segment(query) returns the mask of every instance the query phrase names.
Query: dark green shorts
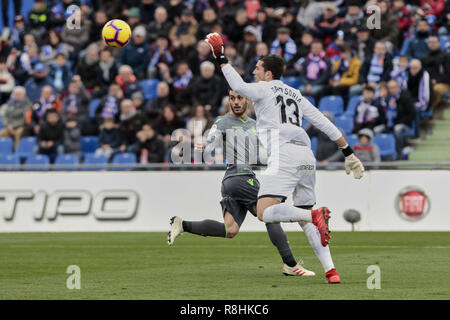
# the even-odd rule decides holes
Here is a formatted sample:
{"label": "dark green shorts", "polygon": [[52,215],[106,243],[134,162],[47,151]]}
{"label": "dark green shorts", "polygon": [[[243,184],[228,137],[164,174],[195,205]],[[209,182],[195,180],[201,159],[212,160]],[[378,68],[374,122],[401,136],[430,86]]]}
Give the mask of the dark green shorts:
{"label": "dark green shorts", "polygon": [[256,217],[256,211],[252,208],[257,202],[259,187],[259,183],[254,175],[237,175],[228,177],[222,181],[222,187],[221,191],[222,195],[221,205],[223,214],[227,211],[231,214],[240,227],[245,219],[248,210]]}

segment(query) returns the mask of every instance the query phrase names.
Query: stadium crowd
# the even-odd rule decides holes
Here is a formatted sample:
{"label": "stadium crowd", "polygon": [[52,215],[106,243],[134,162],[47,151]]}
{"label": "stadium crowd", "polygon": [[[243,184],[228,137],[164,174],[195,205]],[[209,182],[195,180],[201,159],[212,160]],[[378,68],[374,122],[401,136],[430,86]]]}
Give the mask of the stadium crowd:
{"label": "stadium crowd", "polygon": [[[357,134],[354,150],[362,160],[402,159],[408,149],[404,139],[420,137],[420,130],[446,106],[445,94],[450,90],[450,2],[442,0],[321,1],[305,0],[266,1],[262,0],[191,1],[169,0],[115,0],[53,1],[36,0],[28,16],[15,15],[12,28],[3,28],[0,49],[0,98],[2,122],[1,137],[12,137],[16,149],[22,137],[33,136],[37,138],[36,153],[48,155],[53,160],[59,154],[83,155],[81,142],[83,137],[98,136],[98,144],[93,152],[109,159],[119,153],[134,153],[140,163],[170,161],[171,133],[178,128],[185,128],[194,134],[194,121],[200,121],[203,132],[211,126],[215,118],[226,112],[227,85],[206,44],[203,40],[208,33],[217,32],[223,35],[226,56],[246,81],[253,81],[252,72],[259,57],[270,53],[282,56],[287,66],[282,80],[298,88],[333,121],[347,124],[340,128],[349,136]],[[108,48],[101,39],[101,31],[105,23],[114,17],[127,21],[133,30],[131,42],[124,48]],[[320,162],[343,161],[336,146],[305,121],[305,129],[317,142],[316,157]],[[387,156],[383,155],[374,141],[385,132],[395,138],[395,151]],[[81,7],[81,28],[71,29],[66,23],[69,7],[74,4]],[[372,28],[373,16],[379,8],[380,28]],[[342,110],[333,109],[337,102],[342,103]]]}

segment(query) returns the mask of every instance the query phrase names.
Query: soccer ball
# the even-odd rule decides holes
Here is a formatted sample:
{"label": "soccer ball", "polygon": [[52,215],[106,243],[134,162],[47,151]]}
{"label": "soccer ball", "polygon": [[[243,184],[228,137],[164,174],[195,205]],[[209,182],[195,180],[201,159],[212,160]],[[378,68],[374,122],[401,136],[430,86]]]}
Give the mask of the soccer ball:
{"label": "soccer ball", "polygon": [[105,25],[102,30],[102,36],[104,41],[108,46],[115,47],[123,47],[127,45],[130,41],[131,37],[131,29],[129,25],[125,21],[117,19],[109,20]]}

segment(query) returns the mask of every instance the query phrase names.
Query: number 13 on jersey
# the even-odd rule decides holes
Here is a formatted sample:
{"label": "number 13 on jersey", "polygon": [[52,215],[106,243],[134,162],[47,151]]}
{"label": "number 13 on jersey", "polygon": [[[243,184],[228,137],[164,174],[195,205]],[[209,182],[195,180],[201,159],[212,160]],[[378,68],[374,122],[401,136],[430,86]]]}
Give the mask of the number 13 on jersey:
{"label": "number 13 on jersey", "polygon": [[296,101],[290,98],[284,99],[283,95],[279,95],[276,97],[277,103],[277,105],[280,105],[281,117],[281,123],[288,123],[288,121],[292,124],[300,127],[299,110],[298,106]]}

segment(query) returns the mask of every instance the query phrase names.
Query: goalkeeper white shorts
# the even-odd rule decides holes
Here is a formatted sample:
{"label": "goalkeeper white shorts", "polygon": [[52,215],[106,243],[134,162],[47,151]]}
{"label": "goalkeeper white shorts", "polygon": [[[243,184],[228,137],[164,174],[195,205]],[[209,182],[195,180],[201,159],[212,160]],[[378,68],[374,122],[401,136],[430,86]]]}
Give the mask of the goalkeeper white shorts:
{"label": "goalkeeper white shorts", "polygon": [[260,185],[260,189],[258,194],[258,198],[268,197],[279,198],[283,201],[292,193],[294,206],[312,206],[315,204],[316,160],[312,151],[309,147],[296,145],[291,143],[285,143],[279,149],[278,158],[275,153],[268,158],[268,165],[267,169],[263,171],[259,177]]}

